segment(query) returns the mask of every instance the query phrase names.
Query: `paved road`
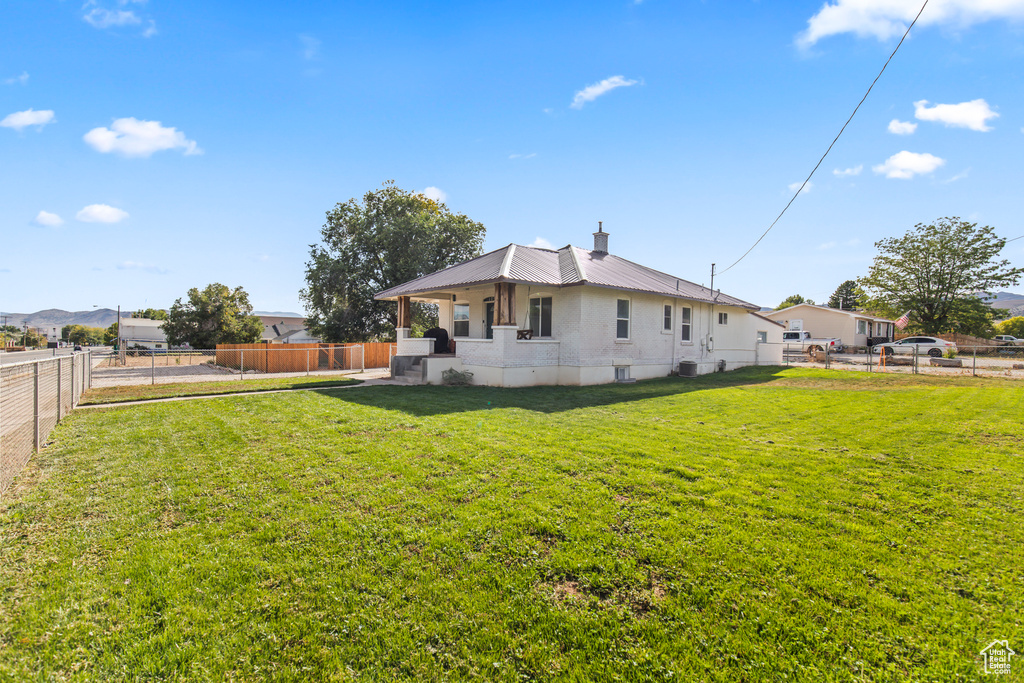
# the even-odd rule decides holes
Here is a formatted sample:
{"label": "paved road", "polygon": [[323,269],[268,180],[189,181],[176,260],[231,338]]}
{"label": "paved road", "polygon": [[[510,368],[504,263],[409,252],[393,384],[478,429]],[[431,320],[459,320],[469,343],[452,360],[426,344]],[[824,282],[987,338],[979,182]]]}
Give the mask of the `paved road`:
{"label": "paved road", "polygon": [[[6,352],[0,353],[0,365],[36,360],[42,358],[49,358],[57,356],[66,356],[74,354],[73,348],[60,348],[58,349],[49,349],[34,351]],[[100,352],[106,352],[109,347],[92,347],[94,360]]]}

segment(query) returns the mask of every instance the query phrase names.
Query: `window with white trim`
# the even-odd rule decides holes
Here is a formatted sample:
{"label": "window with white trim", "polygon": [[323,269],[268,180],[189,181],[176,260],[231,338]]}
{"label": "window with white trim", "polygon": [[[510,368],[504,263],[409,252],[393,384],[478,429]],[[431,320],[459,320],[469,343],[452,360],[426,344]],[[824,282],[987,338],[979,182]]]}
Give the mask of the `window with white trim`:
{"label": "window with white trim", "polygon": [[529,325],[535,337],[552,337],[552,297],[547,297],[539,296],[530,298],[529,302]]}
{"label": "window with white trim", "polygon": [[616,321],[617,325],[616,330],[616,339],[630,339],[630,313],[631,301],[628,299],[618,299],[616,309]]}
{"label": "window with white trim", "polygon": [[692,326],[692,319],[691,308],[687,306],[680,308],[681,334],[681,342],[692,342],[692,334],[691,330]]}
{"label": "window with white trim", "polygon": [[867,335],[867,320],[857,320],[857,335]]}
{"label": "window with white trim", "polygon": [[767,331],[757,331],[757,339],[758,343],[767,343]]}
{"label": "window with white trim", "polygon": [[469,325],[470,319],[469,304],[459,304],[457,303],[453,305],[453,324],[452,337],[469,337]]}
{"label": "window with white trim", "polygon": [[728,325],[728,313],[724,312],[718,312],[718,325]]}
{"label": "window with white trim", "polygon": [[663,331],[666,332],[671,333],[672,327],[672,304],[663,304]]}

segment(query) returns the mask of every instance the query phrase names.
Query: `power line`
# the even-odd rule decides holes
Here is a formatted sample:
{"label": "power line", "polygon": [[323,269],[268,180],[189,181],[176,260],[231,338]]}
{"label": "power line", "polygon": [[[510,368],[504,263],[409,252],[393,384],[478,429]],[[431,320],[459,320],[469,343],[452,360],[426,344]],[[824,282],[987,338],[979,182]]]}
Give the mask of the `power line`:
{"label": "power line", "polygon": [[929,0],[925,0],[917,15],[910,25],[874,80],[841,129],[813,169],[777,217],[758,239],[739,259],[718,274],[723,274],[727,272],[745,258],[763,239],[772,229],[785,213],[802,191],[818,169],[868,96],[888,65],[895,55],[927,5]]}

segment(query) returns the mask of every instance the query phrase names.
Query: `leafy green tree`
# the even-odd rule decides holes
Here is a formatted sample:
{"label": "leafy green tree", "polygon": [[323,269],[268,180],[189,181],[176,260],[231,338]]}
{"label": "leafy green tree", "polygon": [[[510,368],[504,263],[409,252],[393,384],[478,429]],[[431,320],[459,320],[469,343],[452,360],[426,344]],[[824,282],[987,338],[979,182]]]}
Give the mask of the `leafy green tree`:
{"label": "leafy green tree", "polygon": [[[313,334],[331,342],[360,341],[395,338],[395,307],[393,303],[373,300],[375,294],[388,288],[480,255],[485,231],[485,227],[462,214],[454,214],[444,205],[420,194],[400,189],[388,180],[380,190],[367,192],[360,203],[354,198],[327,211],[327,220],[321,231],[322,245],[311,245],[311,257],[306,266],[306,287],[299,293],[308,313],[307,322]],[[436,308],[413,304],[413,325],[434,326]]]}
{"label": "leafy green tree", "polygon": [[26,348],[45,347],[47,343],[45,335],[33,328],[22,329],[21,340]]}
{"label": "leafy green tree", "polygon": [[66,340],[73,344],[86,344],[97,345],[105,342],[105,329],[97,327],[89,327],[77,324],[65,325],[61,330],[61,339]]}
{"label": "leafy green tree", "polygon": [[8,341],[13,341],[21,337],[22,330],[12,325],[4,325],[0,327],[0,347],[6,346]]}
{"label": "leafy green tree", "polygon": [[103,331],[102,343],[109,345],[117,344],[118,324],[116,321]]}
{"label": "leafy green tree", "polygon": [[252,308],[246,292],[240,287],[233,289],[219,283],[212,283],[202,290],[195,288],[189,290],[187,303],[178,298],[169,311],[163,327],[168,343],[172,345],[187,344],[194,348],[211,349],[220,344],[254,343],[261,339],[263,328],[260,318],[251,314]]}
{"label": "leafy green tree", "polygon": [[994,325],[996,334],[1011,335],[1015,337],[1024,339],[1024,316],[1017,316],[1002,321]]}
{"label": "leafy green tree", "polygon": [[911,319],[924,334],[938,334],[964,324],[978,313],[979,293],[986,293],[995,288],[1017,284],[1024,272],[1024,268],[1012,268],[1008,260],[997,257],[1007,240],[997,237],[992,228],[964,221],[957,217],[940,218],[932,225],[919,224],[901,237],[884,239],[874,244],[879,251],[867,275],[858,281],[870,297],[883,301],[894,310],[911,311]]}
{"label": "leafy green tree", "polygon": [[856,310],[860,304],[862,298],[862,293],[854,280],[847,280],[837,287],[827,302],[828,307],[844,310]]}
{"label": "leafy green tree", "polygon": [[814,300],[806,299],[797,293],[788,297],[777,306],[775,310],[779,310],[804,303],[814,305]]}
{"label": "leafy green tree", "polygon": [[166,320],[168,315],[167,311],[160,309],[145,308],[147,309],[141,309],[132,313],[130,317],[135,318],[157,320]]}

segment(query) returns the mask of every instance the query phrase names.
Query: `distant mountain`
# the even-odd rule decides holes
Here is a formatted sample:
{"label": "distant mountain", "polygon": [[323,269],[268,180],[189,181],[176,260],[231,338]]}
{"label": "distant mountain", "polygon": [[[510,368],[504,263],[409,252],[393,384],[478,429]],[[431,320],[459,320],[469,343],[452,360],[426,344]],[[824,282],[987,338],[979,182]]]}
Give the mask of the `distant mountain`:
{"label": "distant mountain", "polygon": [[991,307],[1009,310],[1010,317],[1024,315],[1024,294],[1018,294],[1006,292],[998,292],[985,300]]}
{"label": "distant mountain", "polygon": [[[66,325],[75,324],[91,327],[108,327],[116,321],[117,315],[116,310],[105,308],[86,311],[71,312],[59,309],[48,309],[27,314],[17,313],[6,313],[0,314],[0,324],[13,325],[20,328],[26,326],[35,328],[47,333],[52,333],[53,327],[59,329]],[[128,317],[131,313],[123,310],[122,317]]]}

